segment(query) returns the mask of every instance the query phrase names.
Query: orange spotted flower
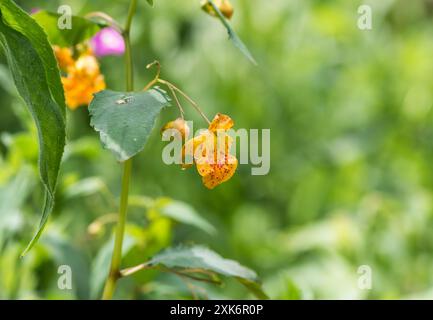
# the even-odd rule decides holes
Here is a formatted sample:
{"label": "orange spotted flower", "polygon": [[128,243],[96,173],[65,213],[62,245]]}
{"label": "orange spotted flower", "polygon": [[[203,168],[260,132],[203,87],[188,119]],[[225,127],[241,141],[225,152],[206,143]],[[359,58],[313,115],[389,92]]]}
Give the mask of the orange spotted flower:
{"label": "orange spotted flower", "polygon": [[106,87],[103,75],[101,75],[99,65],[97,60],[90,50],[87,51],[79,55],[78,59],[74,60],[71,49],[67,48],[60,48],[54,45],[54,51],[61,70],[66,73],[66,76],[62,76],[61,80],[65,91],[66,103],[70,109],[75,109],[80,106],[89,104],[93,98],[93,94],[104,89]]}
{"label": "orange spotted flower", "polygon": [[208,129],[203,131],[197,136],[187,141],[183,147],[182,153],[184,162],[182,166],[185,169],[193,165],[184,163],[188,161],[188,157],[192,157],[198,172],[202,179],[203,183],[207,188],[212,189],[218,185],[230,179],[234,174],[237,168],[238,162],[237,158],[228,152],[234,140],[227,134],[227,130],[231,129],[235,123],[229,116],[218,113],[209,125]]}

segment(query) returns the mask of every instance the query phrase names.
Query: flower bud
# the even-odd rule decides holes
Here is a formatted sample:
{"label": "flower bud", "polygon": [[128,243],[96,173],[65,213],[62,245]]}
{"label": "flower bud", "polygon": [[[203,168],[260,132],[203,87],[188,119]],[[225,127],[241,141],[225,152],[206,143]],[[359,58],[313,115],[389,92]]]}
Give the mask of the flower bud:
{"label": "flower bud", "polygon": [[161,130],[161,135],[163,135],[166,130],[170,130],[171,129],[176,131],[176,133],[179,133],[182,140],[186,139],[189,135],[190,130],[185,120],[181,118],[177,118],[176,120],[168,122]]}
{"label": "flower bud", "polygon": [[94,53],[97,57],[100,57],[112,55],[118,56],[119,55],[123,55],[125,51],[125,45],[124,40],[122,36],[118,31],[111,27],[106,27],[99,31],[90,41],[90,45],[93,49]]}
{"label": "flower bud", "polygon": [[[229,0],[214,0],[215,5],[216,5],[221,12],[227,19],[231,19],[232,16],[234,11],[233,7]],[[201,4],[202,10],[203,10],[207,13],[213,16],[216,16],[216,12],[208,0],[203,0]]]}

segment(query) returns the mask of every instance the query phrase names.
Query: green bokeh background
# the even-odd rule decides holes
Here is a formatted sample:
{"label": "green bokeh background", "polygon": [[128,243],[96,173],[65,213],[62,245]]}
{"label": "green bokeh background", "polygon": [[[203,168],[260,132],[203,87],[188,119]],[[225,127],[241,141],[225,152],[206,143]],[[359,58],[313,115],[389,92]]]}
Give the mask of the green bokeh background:
{"label": "green bokeh background", "polygon": [[[145,66],[157,58],[162,64],[162,76],[180,87],[197,101],[210,118],[218,112],[230,114],[237,128],[271,129],[271,170],[267,176],[251,176],[251,165],[241,165],[232,180],[211,191],[204,188],[195,169],[181,171],[179,167],[163,165],[161,155],[164,146],[156,129],[143,152],[134,159],[132,194],[154,198],[167,197],[188,203],[219,230],[215,235],[159,217],[138,208],[132,208],[128,233],[140,241],[141,249],[128,255],[124,264],[142,261],[169,244],[186,243],[203,243],[221,254],[257,271],[269,296],[275,299],[356,299],[433,298],[433,2],[429,0],[344,1],[340,0],[232,0],[236,12],[231,23],[258,61],[256,68],[227,40],[226,32],[218,21],[202,12],[198,0],[156,0],[154,9],[140,0],[132,31],[136,89],[143,87],[154,75]],[[68,145],[59,183],[57,206],[40,244],[24,259],[17,259],[38,223],[41,200],[41,188],[37,174],[37,143],[35,131],[22,102],[17,96],[3,57],[0,69],[0,101],[2,106],[0,156],[0,299],[31,298],[56,299],[92,298],[91,288],[98,271],[95,260],[110,234],[112,225],[107,224],[98,235],[89,235],[88,227],[96,218],[115,211],[119,194],[121,167],[109,152],[101,148],[97,135],[89,126],[87,107],[68,113]],[[125,299],[176,298],[193,298],[188,285],[171,275],[146,273],[121,283],[116,297]],[[39,8],[55,11],[60,4],[69,4],[77,15],[101,9],[122,22],[126,17],[128,1],[85,0],[41,1],[17,1],[24,9]],[[222,288],[195,283],[197,294],[203,298],[253,298],[244,288],[230,279]],[[107,57],[100,60],[108,88],[124,91],[123,57]],[[74,273],[74,291],[62,291],[57,288],[58,264],[70,264]],[[373,30],[363,31],[357,28],[358,6],[369,3],[373,11]],[[358,267],[368,265],[372,272],[372,289],[360,290]],[[163,111],[158,127],[178,116],[173,109]],[[186,114],[199,126],[206,126],[191,107]]]}

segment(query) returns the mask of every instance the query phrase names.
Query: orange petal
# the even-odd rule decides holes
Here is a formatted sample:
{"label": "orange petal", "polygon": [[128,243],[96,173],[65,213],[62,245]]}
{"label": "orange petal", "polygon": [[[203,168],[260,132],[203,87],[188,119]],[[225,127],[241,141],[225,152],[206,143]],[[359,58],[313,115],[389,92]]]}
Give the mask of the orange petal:
{"label": "orange petal", "polygon": [[189,140],[183,145],[182,150],[182,168],[185,169],[190,167],[193,165],[190,163],[186,163],[186,161],[190,162],[195,160],[196,154],[201,147],[200,146],[205,143],[207,137],[206,133],[202,133],[197,136]]}
{"label": "orange petal", "polygon": [[106,88],[104,77],[100,73],[98,62],[95,57],[87,53],[81,56],[73,65],[69,65],[67,69],[68,73],[66,77],[62,77],[62,82],[65,93],[66,102],[69,108],[74,109],[82,105],[88,105],[93,98],[93,94]]}
{"label": "orange petal", "polygon": [[229,154],[230,149],[234,141],[234,140],[231,136],[227,134],[223,131],[218,130],[217,135],[215,139],[216,146],[216,150],[220,153]]}
{"label": "orange petal", "polygon": [[204,177],[209,175],[213,173],[214,169],[212,165],[207,162],[203,161],[200,161],[196,163],[197,170],[200,176]]}
{"label": "orange petal", "polygon": [[74,61],[72,57],[72,50],[68,48],[62,48],[57,46],[53,46],[53,49],[60,69],[64,71],[66,71],[68,67],[73,66],[75,62]]}
{"label": "orange petal", "polygon": [[234,174],[237,168],[238,163],[237,158],[229,154],[226,162],[222,164],[217,164],[205,165],[201,166],[197,165],[197,169],[201,175],[200,170],[208,174],[202,176],[202,180],[204,185],[209,189],[213,189],[218,185],[230,179]]}
{"label": "orange petal", "polygon": [[218,130],[228,130],[234,126],[234,122],[229,116],[219,113],[214,117],[214,118],[210,124],[208,129],[212,132],[216,132]]}
{"label": "orange petal", "polygon": [[88,77],[92,77],[97,76],[99,75],[100,71],[97,59],[93,56],[89,54],[82,54],[78,59],[75,64],[75,69],[79,72]]}

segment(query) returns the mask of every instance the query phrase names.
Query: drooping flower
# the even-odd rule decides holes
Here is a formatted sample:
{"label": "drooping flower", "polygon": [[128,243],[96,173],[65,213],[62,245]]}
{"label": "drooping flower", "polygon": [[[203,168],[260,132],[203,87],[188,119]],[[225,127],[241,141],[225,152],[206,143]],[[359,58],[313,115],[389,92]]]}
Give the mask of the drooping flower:
{"label": "drooping flower", "polygon": [[106,86],[104,78],[100,71],[99,65],[97,60],[90,50],[88,50],[80,54],[78,58],[75,61],[72,55],[72,51],[68,48],[60,48],[55,46],[54,51],[59,64],[60,69],[66,74],[61,79],[65,93],[66,103],[70,109],[75,109],[80,106],[89,104],[93,98],[93,94],[106,88]]}
{"label": "drooping flower", "polygon": [[[229,0],[214,0],[214,2],[217,7],[226,18],[230,20],[233,15],[234,10],[232,5]],[[202,0],[201,6],[204,11],[209,14],[216,17],[216,13],[214,9],[208,0]]]}
{"label": "drooping flower", "polygon": [[[237,158],[228,152],[234,140],[227,134],[227,130],[231,129],[235,123],[229,116],[218,113],[209,125],[208,129],[203,131],[197,136],[187,141],[183,147],[182,151],[182,155],[184,162],[188,162],[188,157],[192,157],[198,172],[202,179],[203,183],[207,188],[212,189],[218,185],[230,179],[234,174],[237,168],[238,162]],[[183,163],[182,167],[185,169],[191,166],[191,164]]]}
{"label": "drooping flower", "polygon": [[99,31],[90,41],[90,45],[93,50],[94,54],[98,57],[106,56],[111,55],[123,55],[125,51],[125,45],[124,40],[121,34],[115,29],[111,27],[106,27]]}

